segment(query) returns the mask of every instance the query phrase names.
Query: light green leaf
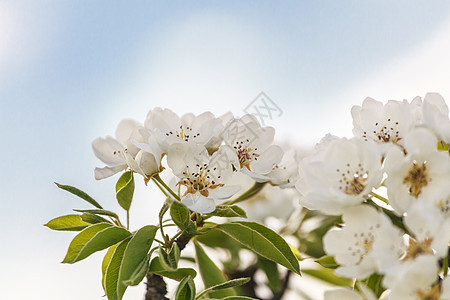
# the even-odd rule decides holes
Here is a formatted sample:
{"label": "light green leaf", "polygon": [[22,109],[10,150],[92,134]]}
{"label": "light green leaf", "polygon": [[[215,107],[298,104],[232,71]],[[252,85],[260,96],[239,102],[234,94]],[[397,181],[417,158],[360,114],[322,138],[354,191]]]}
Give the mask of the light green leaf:
{"label": "light green leaf", "polygon": [[259,299],[243,296],[230,296],[232,297],[227,297],[222,300],[257,300]]}
{"label": "light green leaf", "polygon": [[154,238],[158,227],[151,225],[147,225],[138,230],[130,240],[124,253],[119,273],[119,278],[117,284],[117,296],[118,300],[121,300],[125,291],[127,287],[127,285],[123,283],[131,279],[131,277],[140,264],[146,257],[152,244]]}
{"label": "light green leaf", "polygon": [[182,203],[177,201],[173,201],[170,207],[170,214],[175,224],[182,230],[186,229],[190,220],[190,212],[188,208],[183,204]]}
{"label": "light green leaf", "polygon": [[117,214],[111,211],[102,209],[88,209],[86,210],[74,209],[74,211],[85,213],[88,213],[98,215],[102,215],[112,217],[116,219],[117,220],[119,220],[119,218]]}
{"label": "light green leaf", "polygon": [[236,205],[218,205],[215,210],[211,213],[206,216],[230,217],[236,217],[247,218],[247,216],[244,210]]}
{"label": "light green leaf", "polygon": [[110,223],[112,226],[112,223],[108,220],[100,216],[88,213],[84,213],[81,215],[81,219],[86,222],[91,224],[104,223]]}
{"label": "light green leaf", "polygon": [[101,205],[90,196],[86,193],[72,186],[68,185],[62,185],[55,182],[55,183],[58,187],[71,193],[79,197],[88,202],[94,206],[100,209],[103,209]]}
{"label": "light green leaf", "polygon": [[353,280],[346,278],[340,277],[334,274],[334,270],[325,268],[321,268],[319,269],[303,269],[302,272],[303,273],[321,280],[329,284],[331,284],[339,286],[351,286],[353,282]]}
{"label": "light green leaf", "polygon": [[284,266],[298,274],[300,274],[300,269],[298,261],[290,247],[282,237],[270,229],[260,224],[252,222],[239,222],[226,223],[217,225],[216,228],[222,231],[242,244],[261,256],[278,263]]}
{"label": "light green leaf", "polygon": [[268,260],[262,257],[258,256],[258,263],[259,267],[263,270],[266,275],[268,281],[268,285],[272,291],[273,291],[277,292],[281,290],[282,286],[282,282],[280,278],[279,270],[278,269],[278,265],[274,262],[270,260]]}
{"label": "light green leaf", "polygon": [[335,269],[338,267],[339,267],[339,265],[335,260],[333,256],[322,256],[322,257],[314,261],[320,264],[322,266],[326,268]]}
{"label": "light green leaf", "polygon": [[183,279],[180,283],[175,293],[175,300],[194,300],[196,289],[195,290],[195,285],[191,277],[189,275]]}
{"label": "light green leaf", "polygon": [[116,197],[120,206],[124,209],[128,211],[130,208],[133,197],[135,186],[134,180],[134,176],[132,171],[128,171],[123,173],[121,177],[119,179],[116,185]]}
{"label": "light green leaf", "polygon": [[117,300],[117,290],[119,273],[124,253],[131,239],[131,236],[123,241],[116,247],[106,270],[106,272],[104,284],[106,292],[107,298],[110,300]]}
{"label": "light green leaf", "polygon": [[107,223],[97,223],[99,224],[92,225],[86,228],[77,235],[72,241],[65,257],[62,263],[74,263],[79,261],[98,251],[105,249],[123,240],[132,234],[124,228],[113,226]]}
{"label": "light green leaf", "polygon": [[178,281],[184,280],[183,279],[187,276],[191,276],[191,278],[195,278],[197,274],[195,270],[191,268],[180,268],[176,270],[166,270],[162,264],[161,265],[160,257],[156,257],[150,262],[149,272]]}
{"label": "light green leaf", "polygon": [[114,253],[116,249],[119,245],[119,243],[117,243],[109,248],[103,259],[102,264],[102,285],[105,292],[106,294],[106,287],[105,283],[106,277],[106,273],[109,263],[110,263]]}
{"label": "light green leaf", "polygon": [[81,219],[80,215],[67,215],[59,217],[58,217],[49,221],[48,223],[44,225],[53,230],[66,231],[79,231],[85,228],[90,225],[90,224],[86,222]]}
{"label": "light green leaf", "polygon": [[360,281],[363,283],[371,290],[372,290],[377,297],[381,297],[380,296],[383,292],[385,290],[382,285],[383,277],[385,276],[375,273],[369,277]]}
{"label": "light green leaf", "polygon": [[196,297],[196,299],[200,299],[203,295],[205,295],[210,292],[217,291],[229,288],[240,286],[245,284],[250,281],[249,277],[245,278],[241,278],[233,279],[217,285],[212,286],[206,289],[199,293]]}
{"label": "light green leaf", "polygon": [[[197,264],[203,281],[206,289],[207,288],[223,283],[227,281],[224,275],[220,269],[216,265],[207,255],[203,249],[198,242],[194,241],[196,256]],[[234,296],[235,294],[234,290],[230,288],[222,290],[208,293],[210,297],[222,298],[228,296]]]}

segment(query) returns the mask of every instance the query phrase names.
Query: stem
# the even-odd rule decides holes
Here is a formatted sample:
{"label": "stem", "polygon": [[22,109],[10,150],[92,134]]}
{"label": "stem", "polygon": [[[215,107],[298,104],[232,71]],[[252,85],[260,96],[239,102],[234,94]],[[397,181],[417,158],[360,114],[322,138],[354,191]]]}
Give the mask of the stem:
{"label": "stem", "polygon": [[370,195],[373,197],[377,198],[377,199],[382,201],[386,204],[388,204],[388,200],[385,198],[373,192],[370,192]]}
{"label": "stem", "polygon": [[129,214],[129,210],[125,211],[127,212],[127,230],[129,230],[129,221],[130,217]]}
{"label": "stem", "polygon": [[163,193],[168,199],[169,195],[165,190],[160,184],[159,182],[154,179],[154,177],[152,177],[152,179],[155,184]]}
{"label": "stem", "polygon": [[444,258],[443,263],[443,277],[445,278],[447,276],[448,272],[449,264],[448,259],[449,261],[449,252],[447,249],[447,254]]}
{"label": "stem", "polygon": [[253,186],[237,198],[236,199],[225,202],[225,205],[231,205],[245,200],[255,195],[263,188],[266,183],[261,183],[255,182]]}
{"label": "stem", "polygon": [[157,175],[153,176],[152,178],[157,181],[160,185],[164,187],[166,191],[168,191],[176,200],[181,201],[180,197],[175,193],[173,191],[160,177],[158,173]]}

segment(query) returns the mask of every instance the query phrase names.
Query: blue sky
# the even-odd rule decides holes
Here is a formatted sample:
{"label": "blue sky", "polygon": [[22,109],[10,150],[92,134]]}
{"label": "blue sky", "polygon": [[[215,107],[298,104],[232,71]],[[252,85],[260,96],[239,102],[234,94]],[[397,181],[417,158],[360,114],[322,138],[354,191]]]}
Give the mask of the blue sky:
{"label": "blue sky", "polygon": [[[351,133],[350,108],[370,95],[381,100],[411,98],[429,91],[440,91],[449,100],[450,58],[450,1],[286,1],[277,3],[270,1],[0,1],[0,138],[2,142],[0,168],[3,240],[0,250],[0,265],[7,267],[0,277],[4,299],[103,299],[100,283],[100,254],[74,266],[59,265],[74,234],[53,232],[41,226],[50,219],[86,205],[56,188],[53,181],[75,185],[89,192],[110,209],[120,210],[114,201],[114,178],[99,182],[94,182],[93,169],[101,164],[92,154],[90,142],[97,137],[112,134],[121,118],[133,118],[143,121],[148,110],[156,106],[168,107],[179,113],[211,111],[218,115],[230,110],[238,116],[260,91],[265,91],[283,111],[283,115],[270,121],[280,139],[288,138],[298,145],[311,145],[327,132],[343,135]],[[140,200],[134,205],[135,227],[154,214],[150,200]],[[140,298],[142,286],[127,293],[128,299]],[[138,186],[141,195],[158,195]]]}

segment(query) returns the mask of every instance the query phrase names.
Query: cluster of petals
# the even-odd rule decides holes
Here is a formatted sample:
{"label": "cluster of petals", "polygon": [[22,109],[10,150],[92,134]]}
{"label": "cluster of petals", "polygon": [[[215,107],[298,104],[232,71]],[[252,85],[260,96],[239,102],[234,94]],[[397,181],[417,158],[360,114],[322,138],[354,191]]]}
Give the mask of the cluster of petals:
{"label": "cluster of petals", "polygon": [[234,118],[230,112],[218,118],[208,111],[198,115],[190,113],[180,116],[169,109],[155,108],[148,113],[143,125],[136,121],[125,120],[120,123],[116,132],[116,137],[97,138],[92,145],[95,155],[107,166],[95,169],[95,179],[102,179],[122,171],[131,170],[144,176],[146,183],[153,176],[163,171],[162,158],[167,156],[167,163],[176,179],[181,199],[191,210],[201,213],[208,213],[214,211],[216,204],[215,200],[230,199],[239,189],[239,185],[229,185],[228,182],[236,172],[240,172],[258,182],[269,182],[274,185],[286,187],[293,186],[298,175],[297,164],[290,152],[285,157],[282,148],[273,144],[275,130],[271,127],[262,127],[253,115],[245,115],[240,118]]}

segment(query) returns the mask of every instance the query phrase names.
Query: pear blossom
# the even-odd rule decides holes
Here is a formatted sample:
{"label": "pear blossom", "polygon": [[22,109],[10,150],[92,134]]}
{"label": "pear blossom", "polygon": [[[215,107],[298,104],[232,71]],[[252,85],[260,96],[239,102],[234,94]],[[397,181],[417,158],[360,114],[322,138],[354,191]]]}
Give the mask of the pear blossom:
{"label": "pear blossom", "polygon": [[433,133],[425,128],[416,128],[409,133],[405,138],[404,143],[406,154],[398,149],[391,149],[387,155],[384,168],[388,176],[385,182],[387,189],[390,204],[398,213],[402,214],[420,197],[432,199],[439,197],[443,190],[447,189],[450,181],[450,158],[447,152],[441,152],[437,150],[437,139]]}
{"label": "pear blossom", "polygon": [[371,290],[366,286],[362,284],[357,285],[359,286],[360,292],[353,290],[349,288],[344,288],[329,290],[324,293],[324,300],[377,300],[377,298]]}
{"label": "pear blossom", "polygon": [[444,99],[440,94],[436,93],[427,93],[423,101],[422,107],[423,119],[423,123],[434,131],[434,132],[439,138],[441,140],[447,143],[450,143],[450,127],[449,110],[447,105]]}
{"label": "pear blossom", "polygon": [[106,166],[102,168],[96,168],[94,173],[97,180],[106,178],[129,168],[145,177],[149,176],[160,171],[160,162],[161,158],[154,154],[141,151],[135,144],[144,141],[143,132],[143,127],[139,122],[132,120],[122,120],[119,124],[116,130],[116,138],[109,136],[105,138],[98,138],[92,142],[92,146],[94,153]]}
{"label": "pear blossom", "polygon": [[238,164],[234,165],[235,168],[248,175],[257,182],[266,182],[270,180],[266,175],[272,171],[274,167],[281,161],[283,155],[283,151],[278,145],[272,145],[274,137],[275,131],[272,127],[262,127],[254,116],[248,114],[238,119],[233,119],[229,121],[222,134],[225,144],[232,148],[238,159]]}
{"label": "pear blossom", "polygon": [[181,200],[187,207],[193,211],[200,213],[209,213],[215,210],[215,200],[226,199],[230,197],[240,190],[240,185],[226,185],[233,172],[230,156],[226,147],[221,147],[210,157],[205,147],[201,146],[192,146],[182,143],[172,144],[169,150],[167,161],[175,176],[179,178],[177,185],[183,188],[183,194]]}
{"label": "pear blossom", "polygon": [[160,146],[164,153],[168,153],[170,146],[175,143],[184,143],[197,144],[205,146],[213,137],[214,133],[220,130],[221,120],[217,119],[211,112],[205,112],[197,116],[191,113],[185,114],[180,118],[179,116],[169,109],[155,108],[149,112],[144,123],[145,127],[156,140]]}
{"label": "pear blossom", "polygon": [[437,259],[446,256],[448,249],[448,243],[450,239],[450,220],[444,218],[439,208],[433,205],[431,202],[421,199],[413,204],[404,218],[404,223],[413,235],[415,237],[410,237],[409,246],[407,253],[404,260],[415,259],[418,255],[425,254],[433,255]]}
{"label": "pear blossom", "polygon": [[341,214],[344,208],[357,205],[364,201],[373,189],[378,187],[382,179],[381,160],[381,155],[373,147],[361,140],[353,139],[338,138],[329,136],[318,145],[313,153],[302,160],[299,167],[300,173],[300,180],[297,181],[296,187],[303,196],[301,199],[300,204],[310,209],[319,210],[327,214],[336,215]]}
{"label": "pear blossom", "polygon": [[408,103],[406,100],[402,101],[390,100],[384,106],[382,102],[367,97],[363,102],[362,106],[353,106],[351,111],[354,125],[353,132],[355,136],[364,140],[374,142],[378,144],[382,144],[381,153],[385,153],[391,144],[403,145],[403,139],[408,132],[418,124],[417,114],[415,113],[417,105]]}
{"label": "pear blossom", "polygon": [[377,212],[374,208],[367,205],[362,205],[346,209],[343,215],[344,227],[341,229],[332,229],[323,237],[324,248],[325,252],[335,257],[336,262],[342,265],[335,270],[338,275],[350,278],[364,279],[373,273],[384,270],[391,262],[399,258],[403,251],[403,247],[402,232],[392,225],[390,221],[384,214]]}
{"label": "pear blossom", "polygon": [[439,270],[437,262],[433,256],[428,255],[419,257],[415,260],[406,262],[393,268],[390,273],[386,274],[383,281],[383,285],[391,289],[388,299],[391,300],[402,300],[406,299],[417,300],[426,300],[431,299],[436,300],[449,298],[441,298],[441,289],[437,283]]}

